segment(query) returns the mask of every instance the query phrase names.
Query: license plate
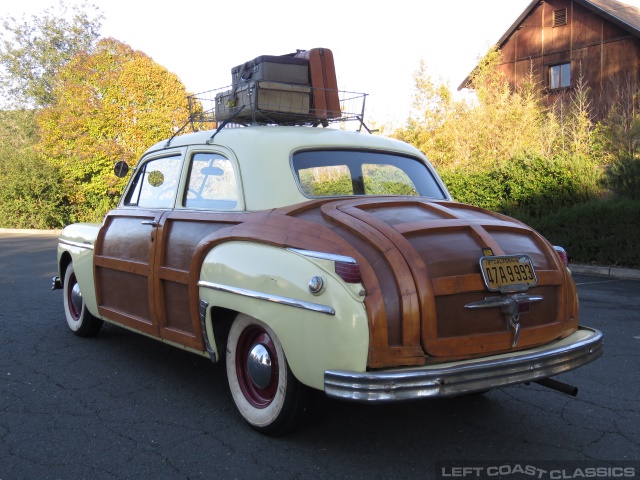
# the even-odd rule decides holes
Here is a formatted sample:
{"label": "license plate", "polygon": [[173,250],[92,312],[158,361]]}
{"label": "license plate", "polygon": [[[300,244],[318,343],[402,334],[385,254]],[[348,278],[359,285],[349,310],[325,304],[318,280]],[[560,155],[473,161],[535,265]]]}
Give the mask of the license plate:
{"label": "license plate", "polygon": [[485,284],[490,291],[510,292],[517,291],[524,291],[533,286],[537,285],[538,282],[531,258],[526,255],[512,255],[508,256],[485,256],[480,259],[480,265]]}

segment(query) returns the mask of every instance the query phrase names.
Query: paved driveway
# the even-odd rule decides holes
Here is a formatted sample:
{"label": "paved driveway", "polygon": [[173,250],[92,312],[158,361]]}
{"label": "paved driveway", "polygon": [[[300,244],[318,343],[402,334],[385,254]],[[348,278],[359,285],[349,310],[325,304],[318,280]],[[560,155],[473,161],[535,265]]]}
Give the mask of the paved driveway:
{"label": "paved driveway", "polygon": [[577,399],[533,384],[498,389],[481,396],[377,406],[353,404],[327,400],[322,403],[318,420],[308,428],[282,438],[268,438],[254,432],[239,418],[228,392],[224,368],[209,361],[114,326],[107,326],[95,339],[81,339],[69,333],[64,320],[61,291],[50,291],[50,279],[55,273],[55,237],[0,233],[0,480],[36,478],[84,479],[205,479],[308,479],[365,478],[370,479],[455,477],[478,478],[470,468],[503,468],[502,475],[492,478],[551,478],[549,474],[513,476],[513,469],[529,467],[548,471],[559,466],[570,472],[591,466],[609,469],[623,465],[640,475],[640,282],[577,275],[584,323],[605,331],[605,356],[590,365],[558,377],[581,388]]}

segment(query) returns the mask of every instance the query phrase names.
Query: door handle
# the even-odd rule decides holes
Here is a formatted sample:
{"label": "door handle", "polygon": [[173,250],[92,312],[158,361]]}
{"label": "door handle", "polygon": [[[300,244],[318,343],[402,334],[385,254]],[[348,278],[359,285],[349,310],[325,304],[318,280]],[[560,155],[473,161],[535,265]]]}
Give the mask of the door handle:
{"label": "door handle", "polygon": [[153,227],[157,227],[158,226],[158,222],[154,220],[149,220],[145,221],[142,221],[141,224],[144,225],[149,225]]}

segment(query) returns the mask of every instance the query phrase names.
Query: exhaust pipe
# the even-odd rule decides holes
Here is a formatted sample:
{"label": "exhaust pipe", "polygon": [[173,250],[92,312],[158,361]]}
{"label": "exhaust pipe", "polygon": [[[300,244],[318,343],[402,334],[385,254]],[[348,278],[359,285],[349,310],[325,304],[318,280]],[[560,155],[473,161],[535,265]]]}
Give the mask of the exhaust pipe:
{"label": "exhaust pipe", "polygon": [[538,380],[533,381],[540,385],[557,391],[571,396],[577,396],[578,392],[578,387],[564,383],[554,379],[550,378],[545,378]]}

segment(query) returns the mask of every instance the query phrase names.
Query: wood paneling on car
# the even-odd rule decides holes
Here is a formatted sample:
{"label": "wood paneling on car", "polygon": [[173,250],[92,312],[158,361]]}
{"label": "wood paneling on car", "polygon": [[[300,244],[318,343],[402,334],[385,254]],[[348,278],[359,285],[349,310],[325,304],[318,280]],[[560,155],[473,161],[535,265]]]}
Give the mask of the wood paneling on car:
{"label": "wood paneling on car", "polygon": [[[117,210],[109,214],[96,244],[96,273],[100,314],[124,324],[189,347],[205,350],[198,314],[199,290],[197,284],[206,253],[221,243],[238,240],[338,254],[354,258],[361,268],[370,332],[369,368],[377,368],[401,365],[423,365],[436,356],[440,360],[468,357],[512,350],[513,334],[499,308],[480,310],[465,309],[463,305],[497,295],[486,291],[478,261],[487,247],[496,255],[530,252],[538,275],[539,285],[530,289],[529,293],[543,295],[545,302],[531,305],[531,312],[522,315],[522,333],[515,349],[522,349],[567,335],[577,328],[577,308],[563,307],[574,289],[563,266],[547,242],[530,228],[508,217],[456,203],[382,197],[352,199],[324,199],[275,210],[249,213],[201,213],[184,211],[135,213]],[[127,285],[126,294],[111,295],[108,286],[114,282]],[[157,229],[140,223],[156,219]]]}

